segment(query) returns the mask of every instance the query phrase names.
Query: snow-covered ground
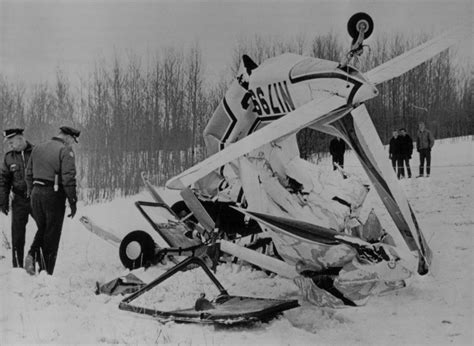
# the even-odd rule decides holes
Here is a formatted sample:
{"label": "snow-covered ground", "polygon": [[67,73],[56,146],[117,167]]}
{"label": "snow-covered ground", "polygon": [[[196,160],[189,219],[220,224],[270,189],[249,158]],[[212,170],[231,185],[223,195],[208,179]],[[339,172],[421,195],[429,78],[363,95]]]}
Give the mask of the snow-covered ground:
{"label": "snow-covered ground", "polygon": [[[118,250],[84,229],[78,220],[80,215],[87,215],[96,222],[120,236],[137,229],[153,231],[133,205],[134,200],[151,200],[145,192],[132,198],[117,199],[109,203],[79,207],[78,215],[74,220],[66,219],[54,276],[40,275],[33,278],[20,269],[11,269],[11,253],[0,245],[0,255],[7,257],[0,260],[0,345],[13,344],[52,343],[56,344],[99,343],[207,345],[249,344],[272,345],[356,344],[367,345],[422,345],[473,344],[473,284],[472,279],[474,216],[474,137],[459,139],[437,141],[433,151],[432,176],[428,178],[404,180],[400,182],[413,206],[422,229],[434,253],[434,263],[432,273],[423,277],[415,277],[407,288],[368,300],[367,306],[338,309],[319,308],[300,300],[301,307],[285,312],[283,316],[267,324],[260,324],[250,328],[236,328],[224,329],[207,326],[170,323],[162,324],[151,318],[119,310],[118,305],[122,298],[94,294],[95,281],[104,282],[125,273],[118,257]],[[217,276],[231,294],[277,298],[298,298],[298,289],[289,279],[267,277],[263,272],[223,265],[218,268]],[[193,301],[200,292],[197,278],[190,271],[175,279],[175,287],[188,290],[180,299]],[[383,217],[387,217],[372,190],[366,203]],[[362,172],[353,155],[348,153],[346,160],[347,171]],[[154,278],[163,270],[156,267],[140,273],[142,278]],[[0,226],[9,239],[10,219],[1,215]],[[27,249],[31,243],[35,227],[32,220],[27,228]],[[416,153],[412,161],[413,174],[417,173],[418,158]],[[325,165],[330,173],[329,161],[321,161]]]}

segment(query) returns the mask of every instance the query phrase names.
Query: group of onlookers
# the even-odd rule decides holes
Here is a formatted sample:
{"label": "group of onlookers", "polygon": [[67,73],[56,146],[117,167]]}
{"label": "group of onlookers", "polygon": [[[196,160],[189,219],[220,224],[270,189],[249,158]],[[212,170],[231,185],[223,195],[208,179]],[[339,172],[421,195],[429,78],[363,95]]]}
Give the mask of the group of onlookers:
{"label": "group of onlookers", "polygon": [[397,177],[400,179],[405,177],[405,167],[406,169],[407,177],[411,178],[410,160],[412,156],[413,150],[413,141],[411,137],[407,133],[405,128],[401,128],[401,129],[393,131],[393,135],[390,141],[389,148],[389,158],[392,162],[392,166],[397,174]]}
{"label": "group of onlookers", "polygon": [[[405,128],[401,128],[401,129],[393,131],[393,135],[389,144],[389,158],[392,162],[392,166],[396,173],[398,178],[401,179],[405,177],[405,169],[407,178],[411,178],[410,160],[413,152],[413,140],[407,133]],[[424,123],[420,121],[416,141],[416,147],[420,157],[419,174],[417,177],[424,177],[425,165],[426,163],[426,177],[429,177],[431,172],[431,149],[434,144],[434,138],[431,132],[426,128]]]}
{"label": "group of onlookers", "polygon": [[[389,144],[389,158],[392,162],[392,166],[399,180],[406,177],[411,178],[412,175],[410,166],[410,162],[413,152],[413,140],[404,127],[394,131]],[[431,132],[426,128],[424,123],[420,121],[416,141],[416,148],[419,153],[420,158],[419,173],[417,177],[423,177],[426,164],[426,177],[429,177],[431,172],[431,149],[434,144],[434,138]],[[346,147],[344,140],[336,136],[330,143],[330,153],[332,157],[334,171],[339,167],[343,168],[344,162],[344,154]]]}

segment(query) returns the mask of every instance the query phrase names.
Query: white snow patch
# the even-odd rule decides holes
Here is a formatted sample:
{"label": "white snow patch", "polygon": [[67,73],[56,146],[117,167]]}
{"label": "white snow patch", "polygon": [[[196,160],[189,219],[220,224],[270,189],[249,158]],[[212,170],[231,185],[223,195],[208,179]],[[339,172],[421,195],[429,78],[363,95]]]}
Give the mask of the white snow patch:
{"label": "white snow patch", "polygon": [[[0,344],[35,344],[39,343],[62,344],[111,344],[116,343],[135,344],[236,345],[311,345],[320,344],[391,345],[415,344],[428,345],[472,345],[473,292],[472,281],[474,214],[474,142],[471,136],[460,139],[437,141],[432,154],[432,174],[430,178],[402,180],[401,184],[414,208],[421,227],[434,253],[434,263],[432,273],[423,277],[416,276],[409,287],[380,297],[372,297],[364,307],[336,309],[319,308],[302,301],[300,307],[286,312],[279,318],[267,324],[260,324],[250,328],[221,329],[207,326],[170,323],[162,324],[153,319],[119,310],[118,305],[123,298],[94,294],[95,281],[104,282],[126,273],[119,261],[117,249],[84,229],[78,220],[81,215],[86,215],[121,238],[132,230],[140,229],[153,233],[152,229],[133,205],[134,200],[152,200],[144,193],[131,198],[123,198],[107,203],[79,207],[78,217],[65,221],[54,277],[43,274],[32,277],[20,269],[11,269],[11,252],[0,245],[0,277]],[[230,294],[287,299],[298,299],[298,290],[292,281],[277,277],[272,278],[246,267],[223,265],[218,268],[217,277]],[[199,293],[208,289],[193,272],[185,272],[175,278],[169,289],[172,299],[164,301],[166,305],[186,305],[194,302]],[[366,201],[386,223],[388,217],[372,190]],[[346,167],[349,172],[360,173],[361,167],[349,152],[346,156]],[[148,281],[163,273],[163,268],[156,267],[137,274]],[[10,238],[10,219],[2,216],[0,225],[6,236]],[[31,219],[27,229],[27,250],[33,238],[35,226]],[[418,159],[416,152],[412,162],[412,171],[416,176]],[[177,197],[166,192],[165,197],[173,201]],[[160,296],[159,289],[150,292],[150,296]],[[184,288],[184,296],[179,295],[179,288]],[[330,169],[329,160],[321,162]]]}

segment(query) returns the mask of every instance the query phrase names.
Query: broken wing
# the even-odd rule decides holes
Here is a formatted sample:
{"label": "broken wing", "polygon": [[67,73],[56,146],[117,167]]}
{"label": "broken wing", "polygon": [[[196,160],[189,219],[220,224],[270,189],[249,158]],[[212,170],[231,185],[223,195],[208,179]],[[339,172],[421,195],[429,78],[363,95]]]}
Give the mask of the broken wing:
{"label": "broken wing", "polygon": [[166,184],[167,187],[173,189],[181,189],[194,183],[216,169],[270,142],[275,141],[319,121],[326,122],[333,121],[342,116],[352,108],[346,105],[346,101],[344,98],[334,95],[328,93],[325,97],[310,102],[298,108],[294,111],[234,143],[185,171],[179,175],[169,180]]}

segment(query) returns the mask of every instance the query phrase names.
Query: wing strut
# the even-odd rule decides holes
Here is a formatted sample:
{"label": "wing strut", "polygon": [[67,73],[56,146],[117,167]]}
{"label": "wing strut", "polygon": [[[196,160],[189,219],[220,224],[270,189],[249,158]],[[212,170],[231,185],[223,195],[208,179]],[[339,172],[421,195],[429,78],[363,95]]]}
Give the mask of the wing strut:
{"label": "wing strut", "polygon": [[403,191],[399,186],[394,172],[384,152],[382,143],[367,111],[365,105],[361,105],[350,113],[332,124],[344,137],[346,141],[350,144],[372,182],[408,247],[411,251],[415,251],[419,253],[419,258],[418,273],[422,275],[428,273],[428,268],[431,263],[432,253],[418,225],[416,218],[406,197]]}

